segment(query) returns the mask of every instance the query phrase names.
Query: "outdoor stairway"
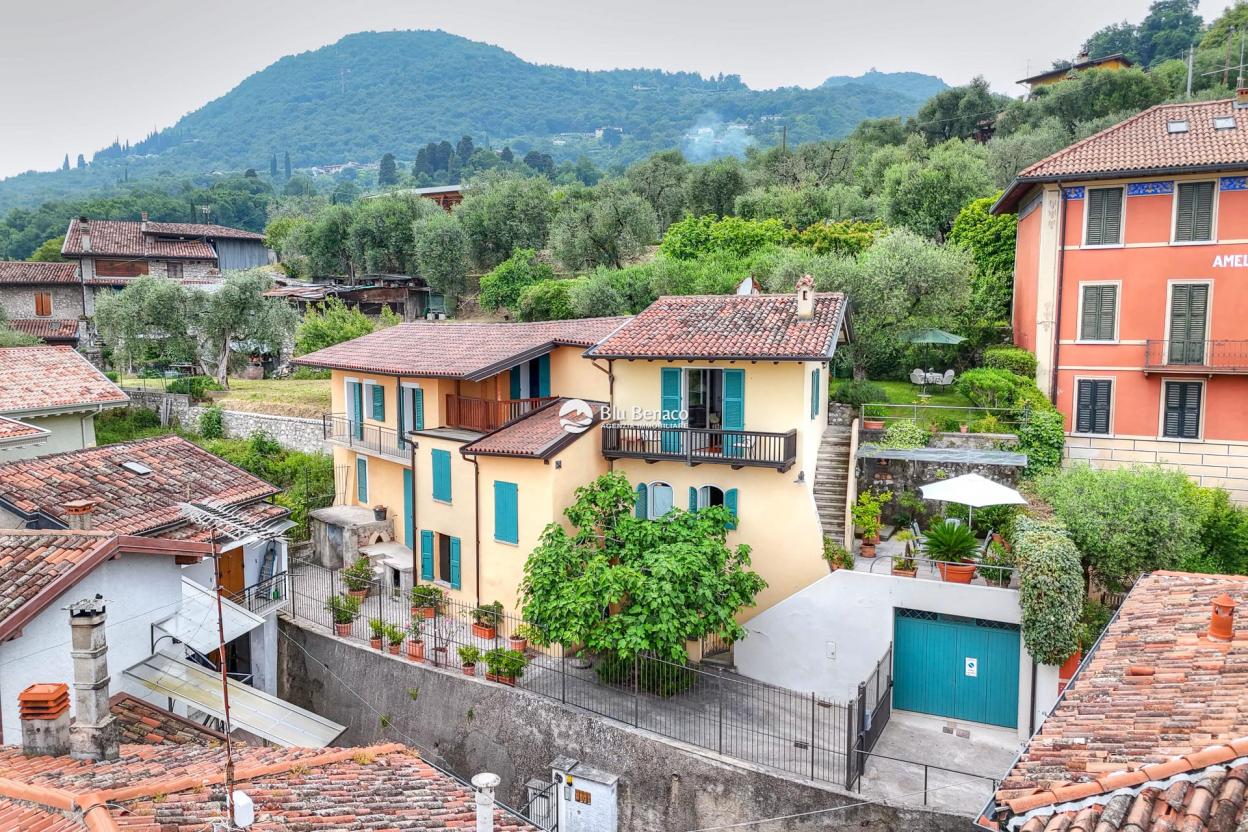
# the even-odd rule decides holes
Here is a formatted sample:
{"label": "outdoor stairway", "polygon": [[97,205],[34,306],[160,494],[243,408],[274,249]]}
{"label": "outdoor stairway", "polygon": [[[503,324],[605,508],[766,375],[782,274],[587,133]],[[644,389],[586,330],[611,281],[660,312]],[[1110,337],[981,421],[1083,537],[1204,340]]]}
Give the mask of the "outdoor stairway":
{"label": "outdoor stairway", "polygon": [[818,453],[813,492],[823,532],[839,542],[844,539],[846,516],[846,493],[849,463],[850,432],[848,428],[829,425],[824,432]]}

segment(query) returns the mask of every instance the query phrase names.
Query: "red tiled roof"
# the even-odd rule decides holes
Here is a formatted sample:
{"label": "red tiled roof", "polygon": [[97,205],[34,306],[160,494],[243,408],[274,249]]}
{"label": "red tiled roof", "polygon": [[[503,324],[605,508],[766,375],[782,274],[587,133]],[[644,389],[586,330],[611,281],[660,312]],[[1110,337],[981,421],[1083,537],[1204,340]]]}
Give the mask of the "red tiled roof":
{"label": "red tiled roof", "polygon": [[[142,277],[129,277],[101,276],[84,279],[84,283],[89,286],[101,286],[124,287],[145,278]],[[207,276],[196,278],[181,278],[176,280],[180,285],[189,287],[206,286],[214,286],[223,284],[224,279],[217,271],[210,271]],[[160,278],[165,281],[169,278]]]}
{"label": "red tiled roof", "polygon": [[196,744],[212,746],[225,740],[224,734],[126,693],[114,694],[110,699],[110,710],[116,719],[121,735],[120,740],[124,743],[162,744]]}
{"label": "red tiled roof", "polygon": [[[1069,804],[1127,789],[1166,788],[1165,781],[1178,775],[1198,775],[1212,765],[1241,764],[1248,755],[1248,603],[1248,577],[1159,572],[1139,579],[1095,649],[1004,781],[997,795],[998,806],[1014,814],[1066,812]],[[1241,604],[1232,642],[1220,642],[1207,637],[1213,599],[1225,592]],[[1203,832],[1205,826],[1193,826],[1191,832]]]}
{"label": "red tiled roof", "polygon": [[10,326],[16,330],[48,342],[77,342],[79,338],[79,330],[78,321],[73,319],[29,318],[27,319],[13,319],[9,321]]}
{"label": "red tiled roof", "polygon": [[[399,744],[323,749],[244,747],[234,749],[236,787],[246,792],[255,803],[256,828],[284,832],[299,830],[405,830],[470,829],[475,825],[475,805],[470,788],[432,767],[413,751]],[[224,749],[193,745],[122,745],[119,760],[99,762],[45,757],[26,758],[16,747],[0,748],[0,798],[16,796],[30,806],[55,808],[69,815],[90,808],[94,831],[124,829],[130,832],[206,829],[224,815]],[[496,808],[493,827],[500,830],[537,830],[532,825]]]}
{"label": "red tiled roof", "polygon": [[49,432],[45,429],[30,425],[23,422],[5,417],[0,417],[0,444],[13,441],[33,438],[41,435],[45,435]]}
{"label": "red tiled roof", "polygon": [[120,552],[139,551],[161,554],[209,554],[204,544],[184,543],[169,541],[157,542],[121,536],[103,531],[35,530],[0,529],[0,573],[5,577],[0,583],[0,640],[9,637],[25,623],[98,565]]}
{"label": "red tiled roof", "polygon": [[84,828],[71,818],[54,810],[37,807],[25,802],[5,799],[0,799],[0,830],[30,830],[30,832],[78,832]]}
{"label": "red tiled roof", "polygon": [[587,352],[589,356],[631,358],[825,360],[833,354],[845,313],[845,296],[840,293],[817,293],[813,318],[798,320],[796,295],[758,295],[664,296]]}
{"label": "red tiled roof", "polygon": [[560,398],[462,447],[461,454],[468,455],[476,454],[490,456],[527,457],[543,459],[549,458],[578,438],[592,432],[589,428],[600,423],[602,410],[606,402],[585,401],[591,408],[592,421],[585,431],[577,433],[564,430],[559,410],[568,399]]}
{"label": "red tiled roof", "polygon": [[[39,514],[64,522],[64,503],[88,499],[96,503],[92,516],[93,528],[124,534],[147,535],[162,534],[171,529],[183,529],[166,536],[182,539],[207,539],[207,531],[188,524],[178,506],[184,501],[210,501],[236,506],[257,503],[278,492],[277,488],[174,434],[43,456],[0,465],[0,501],[29,519]],[[261,518],[285,516],[283,508],[263,503],[255,508]],[[124,467],[123,463],[138,463],[151,470],[143,475]]]}
{"label": "red tiled roof", "polygon": [[176,223],[162,222],[149,222],[147,228],[147,234],[162,236],[175,236],[198,237],[263,241],[264,234],[213,224]]}
{"label": "red tiled roof", "polygon": [[439,377],[479,380],[546,352],[555,346],[564,345],[588,347],[605,337],[629,319],[625,316],[530,323],[419,322],[399,324],[295,359],[295,364],[345,370],[425,377]]}
{"label": "red tiled roof", "polygon": [[85,251],[82,246],[82,225],[79,218],[74,218],[70,223],[62,249],[62,255],[76,257],[86,255],[140,258],[159,258],[216,260],[217,256],[214,248],[202,239],[167,240],[142,232],[141,223],[131,221],[89,220],[87,226],[89,230],[91,251]]}
{"label": "red tiled roof", "polygon": [[70,284],[78,282],[76,264],[69,262],[0,261],[0,284],[24,285],[37,284]]}
{"label": "red tiled roof", "polygon": [[87,360],[68,346],[40,346],[0,348],[0,413],[19,413],[125,403],[129,398]]}

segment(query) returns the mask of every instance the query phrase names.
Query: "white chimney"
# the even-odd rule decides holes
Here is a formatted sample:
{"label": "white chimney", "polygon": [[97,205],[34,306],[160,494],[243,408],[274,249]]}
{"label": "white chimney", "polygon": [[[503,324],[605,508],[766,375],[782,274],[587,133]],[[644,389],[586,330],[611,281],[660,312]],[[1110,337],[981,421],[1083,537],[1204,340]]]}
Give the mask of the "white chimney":
{"label": "white chimney", "polygon": [[103,600],[98,595],[93,599],[86,599],[70,605],[71,647],[74,674],[75,720],[70,730],[71,754],[75,759],[106,760],[117,759],[119,752],[119,728],[111,712],[109,703],[110,681],[107,664],[107,646],[105,629],[106,611]]}
{"label": "white chimney", "polygon": [[494,832],[493,816],[495,801],[495,791],[502,779],[494,773],[483,772],[476,775],[471,779],[471,783],[474,788],[474,796],[476,807],[476,832]]}
{"label": "white chimney", "polygon": [[807,274],[799,278],[796,284],[797,310],[796,315],[799,320],[808,320],[814,317],[814,304],[815,294],[813,277]]}
{"label": "white chimney", "polygon": [[1248,87],[1240,85],[1236,91],[1236,96],[1234,104],[1234,109],[1241,109],[1248,108]]}
{"label": "white chimney", "polygon": [[147,211],[141,211],[141,232],[146,233],[148,229],[148,225],[149,215]]}
{"label": "white chimney", "polygon": [[79,222],[81,245],[82,250],[86,253],[92,252],[89,222],[87,216],[80,216]]}
{"label": "white chimney", "polygon": [[69,753],[71,745],[70,731],[69,697],[67,684],[33,684],[21,692],[18,696],[23,753],[27,756],[63,756]]}

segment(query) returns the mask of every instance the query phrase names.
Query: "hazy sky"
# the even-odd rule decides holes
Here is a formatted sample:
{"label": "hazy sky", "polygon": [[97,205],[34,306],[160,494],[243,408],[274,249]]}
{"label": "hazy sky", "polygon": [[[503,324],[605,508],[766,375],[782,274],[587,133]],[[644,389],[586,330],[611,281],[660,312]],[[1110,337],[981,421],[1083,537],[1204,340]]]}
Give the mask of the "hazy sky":
{"label": "hazy sky", "polygon": [[[829,75],[858,74],[874,66],[883,71],[913,70],[937,75],[954,85],[982,73],[999,92],[1018,94],[1014,81],[1072,52],[1096,28],[1125,18],[1138,23],[1149,0],[695,0],[472,0],[434,3],[423,0],[166,0],[162,2],[139,0],[0,0],[0,176],[60,165],[64,153],[89,155],[115,138],[135,140],[211,100],[284,55],[314,49],[360,30],[436,28],[501,46],[530,61],[590,69],[640,67],[740,74],[750,87],[815,86]],[[1200,11],[1208,20],[1221,11],[1227,0],[1203,0]]]}

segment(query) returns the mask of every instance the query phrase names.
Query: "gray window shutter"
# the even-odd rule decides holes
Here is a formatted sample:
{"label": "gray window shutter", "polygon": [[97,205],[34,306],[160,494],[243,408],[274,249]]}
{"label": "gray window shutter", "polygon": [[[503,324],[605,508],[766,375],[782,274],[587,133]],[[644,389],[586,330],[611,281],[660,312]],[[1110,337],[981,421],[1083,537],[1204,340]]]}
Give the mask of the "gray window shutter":
{"label": "gray window shutter", "polygon": [[1178,187],[1178,202],[1175,223],[1175,241],[1189,241],[1193,239],[1192,235],[1194,212],[1195,196],[1191,185],[1181,183]]}
{"label": "gray window shutter", "polygon": [[1214,182],[1200,182],[1198,183],[1181,183],[1178,187],[1178,204],[1176,216],[1175,241],[1199,241],[1212,239],[1212,221],[1214,194]]}
{"label": "gray window shutter", "polygon": [[1084,340],[1113,340],[1116,314],[1116,286],[1088,286],[1083,289],[1081,304],[1081,321],[1079,339]]}
{"label": "gray window shutter", "polygon": [[1094,393],[1093,412],[1093,432],[1105,434],[1110,433],[1111,382],[1107,380],[1100,380],[1093,383]]}
{"label": "gray window shutter", "polygon": [[1090,189],[1087,194],[1087,208],[1088,212],[1087,235],[1086,241],[1088,245],[1101,245],[1103,240],[1103,232],[1105,193],[1105,189]]}
{"label": "gray window shutter", "polygon": [[1098,326],[1097,339],[1102,340],[1113,340],[1114,336],[1116,312],[1116,286],[1101,286],[1100,303],[1097,316]]}
{"label": "gray window shutter", "polygon": [[1089,190],[1087,196],[1087,209],[1089,213],[1086,241],[1088,245],[1110,245],[1119,243],[1121,231],[1122,188],[1100,188]]}
{"label": "gray window shutter", "polygon": [[1092,432],[1093,416],[1093,382],[1089,380],[1080,380],[1078,383],[1077,392],[1075,430],[1079,433]]}
{"label": "gray window shutter", "polygon": [[1085,286],[1083,289],[1081,315],[1081,325],[1079,339],[1084,340],[1096,340],[1098,310],[1100,305],[1099,286]]}
{"label": "gray window shutter", "polygon": [[1110,413],[1112,390],[1110,380],[1080,380],[1077,387],[1075,429],[1076,433],[1095,433],[1106,434],[1110,432]]}
{"label": "gray window shutter", "polygon": [[1167,382],[1165,386],[1165,409],[1163,423],[1163,436],[1176,438],[1198,438],[1201,408],[1201,386],[1199,382]]}

